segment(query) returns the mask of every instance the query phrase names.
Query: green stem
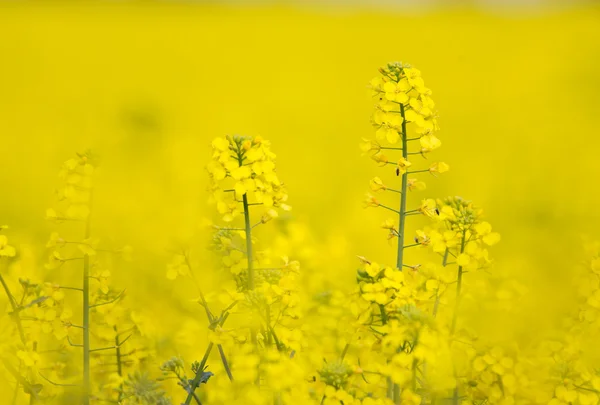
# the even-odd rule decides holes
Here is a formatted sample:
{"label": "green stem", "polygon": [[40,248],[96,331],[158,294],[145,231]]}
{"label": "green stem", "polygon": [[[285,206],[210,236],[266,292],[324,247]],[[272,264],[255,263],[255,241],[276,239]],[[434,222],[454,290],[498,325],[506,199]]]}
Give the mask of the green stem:
{"label": "green stem", "polygon": [[400,212],[390,207],[386,206],[382,204],[379,204],[378,206],[391,211],[397,214],[400,214]]}
{"label": "green stem", "polygon": [[340,356],[340,360],[343,360],[345,357],[349,348],[350,344],[348,342],[344,347],[344,348]]}
{"label": "green stem", "polygon": [[[398,239],[397,262],[397,268],[402,272],[403,262],[404,245],[405,233],[406,209],[407,184],[408,180],[408,174],[406,171],[402,176],[402,181],[400,199],[399,220]],[[400,111],[403,119],[402,128],[402,154],[404,159],[407,159],[408,154],[408,150],[405,114],[404,105],[400,103]]]}
{"label": "green stem", "polygon": [[[462,281],[463,269],[461,265],[458,268],[457,285],[455,307],[452,322],[450,333],[452,335],[454,334],[456,327],[458,315],[458,311],[460,302],[460,297],[462,286]],[[453,399],[453,404],[458,405],[460,401],[459,400],[459,395],[458,380],[457,378],[456,385],[454,390]],[[466,242],[466,228],[463,232],[460,253],[463,254]]]}
{"label": "green stem", "polygon": [[[247,270],[247,290],[254,290],[253,258],[252,245],[252,237],[251,233],[252,227],[250,223],[250,218],[249,205],[247,195],[247,193],[245,193],[242,198],[244,213],[246,242],[247,264],[248,269]],[[243,153],[238,147],[237,155],[239,167],[243,166],[243,159],[244,161]]]}
{"label": "green stem", "polygon": [[[113,327],[115,334],[116,360],[117,364],[117,370],[118,376],[122,378],[123,374],[122,369],[121,352],[120,341],[117,327],[116,325]],[[118,400],[119,404],[122,400],[123,394],[123,384],[120,384],[118,394]]]}
{"label": "green stem", "polygon": [[270,306],[268,304],[266,307],[266,317],[265,321],[267,329],[266,332],[267,340],[267,344],[271,346],[272,341],[271,326]]}
{"label": "green stem", "polygon": [[0,282],[2,285],[8,298],[11,305],[12,311],[13,311],[12,316],[17,327],[21,341],[26,346],[26,339],[22,325],[21,320],[19,313],[19,308],[16,301],[9,288],[5,280],[0,273]]}
{"label": "green stem", "polygon": [[400,403],[401,396],[401,392],[400,387],[398,384],[394,384],[393,389],[393,398],[392,398],[395,402],[396,403]]}
{"label": "green stem", "polygon": [[[14,405],[17,403],[20,386],[20,383],[17,381],[15,385],[15,387],[11,404]],[[19,374],[20,372],[21,367],[19,367]]]}
{"label": "green stem", "polygon": [[[196,375],[190,385],[188,395],[184,403],[186,405],[190,405],[192,400],[195,396],[195,391],[199,385],[202,379],[204,370],[210,354],[215,343],[210,342],[201,361],[200,365],[197,371]],[[222,318],[218,325],[222,326],[228,317],[228,312]],[[230,374],[229,367],[227,365],[226,368],[229,376]],[[224,366],[226,363],[224,361]],[[231,380],[233,378],[230,376]]]}
{"label": "green stem", "polygon": [[252,241],[250,220],[250,216],[248,202],[246,193],[243,196],[244,213],[245,221],[246,249],[247,249],[247,264],[248,290],[254,290],[254,285],[253,262]]}
{"label": "green stem", "polygon": [[[400,271],[402,271],[404,264],[403,258],[404,258],[405,227],[407,214],[406,207],[406,202],[408,183],[408,172],[402,173],[402,178],[400,194],[400,206],[398,214],[399,216],[398,240],[397,259],[396,267]],[[403,119],[402,128],[402,154],[405,161],[408,157],[408,144],[406,124],[404,105],[400,103],[400,112]],[[400,404],[400,388],[398,384],[394,384],[391,394],[388,389],[388,398],[392,399],[395,404]]]}
{"label": "green stem", "polygon": [[[90,276],[90,258],[88,254],[84,254],[83,259],[83,342],[83,405],[90,405],[91,384],[90,369],[90,288],[89,284]],[[90,195],[90,213],[87,218],[85,228],[85,234],[84,239],[89,239],[91,235],[91,204],[92,198]]]}
{"label": "green stem", "polygon": [[[247,266],[247,290],[252,291],[254,288],[254,281],[253,258],[252,236],[251,231],[253,227],[251,226],[250,221],[249,203],[248,202],[247,194],[244,194],[242,198],[244,212],[245,228],[246,244]],[[256,332],[253,328],[251,331],[251,341],[256,348],[258,344],[257,339]],[[237,154],[239,166],[242,166],[244,157],[238,146],[238,150]],[[259,385],[261,377],[257,376],[256,385]]]}
{"label": "green stem", "polygon": [[214,345],[211,341],[208,346],[202,359],[195,377],[190,386],[189,389],[190,390],[184,404],[187,405],[191,404],[191,402],[195,395],[195,391],[200,383],[203,376],[203,371],[205,367],[206,363]]}
{"label": "green stem", "polygon": [[[434,318],[438,315],[437,314],[439,307],[440,298],[439,293],[439,285],[436,291],[436,296],[432,315]],[[442,266],[446,268],[449,253],[449,249],[447,247],[446,249],[443,257]]]}
{"label": "green stem", "polygon": [[388,321],[388,316],[386,312],[385,307],[383,304],[379,304],[380,313],[383,326],[384,325],[386,325]]}
{"label": "green stem", "polygon": [[[193,268],[188,253],[184,251],[183,254],[186,263],[190,272],[192,280],[195,285],[200,296],[201,304],[204,308],[206,313],[209,324],[212,327],[215,321],[215,317],[211,312],[205,297],[201,288],[195,276]],[[217,345],[219,352],[220,356],[224,367],[230,380],[233,381],[233,377],[223,348],[221,344]],[[228,309],[226,309],[221,316],[222,321],[228,314]]]}
{"label": "green stem", "polygon": [[218,344],[217,347],[225,370],[230,380],[231,381],[235,380],[234,379],[230,368],[222,346],[221,344]]}
{"label": "green stem", "polygon": [[[460,298],[462,286],[463,266],[458,266],[457,283],[456,296],[455,307],[452,321],[451,330],[451,335],[454,334],[456,326],[458,315],[458,310],[460,302]],[[466,242],[466,230],[463,231],[460,254],[464,253],[464,250]]]}

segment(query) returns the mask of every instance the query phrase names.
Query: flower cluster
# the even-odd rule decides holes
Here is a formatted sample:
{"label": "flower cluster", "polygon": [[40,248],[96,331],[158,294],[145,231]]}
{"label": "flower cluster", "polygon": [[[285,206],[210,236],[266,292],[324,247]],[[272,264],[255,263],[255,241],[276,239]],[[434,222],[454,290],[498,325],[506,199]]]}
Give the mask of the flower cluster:
{"label": "flower cluster", "polygon": [[[181,385],[187,393],[186,404],[190,403],[196,395],[207,396],[213,404],[229,404],[236,400],[251,404],[271,403],[275,400],[287,403],[302,392],[308,394],[307,388],[297,389],[305,382],[304,370],[298,358],[305,344],[301,327],[302,311],[298,297],[300,269],[299,261],[291,260],[286,256],[275,257],[267,250],[256,250],[257,240],[253,235],[257,228],[278,216],[278,210],[290,211],[286,189],[276,173],[275,154],[271,152],[269,142],[259,137],[230,136],[215,139],[212,143],[213,151],[212,159],[207,168],[211,181],[210,190],[218,212],[227,226],[211,226],[213,234],[210,244],[218,259],[217,266],[223,270],[222,291],[218,292],[218,302],[209,303],[206,294],[194,274],[195,263],[190,248],[183,248],[168,266],[167,277],[173,279],[180,275],[192,278],[200,296],[199,301],[207,318],[210,342],[202,361],[194,372],[194,378],[187,380],[180,369],[175,370]],[[218,349],[223,372],[213,368],[207,371],[206,363],[215,345]],[[213,388],[206,392],[196,393],[207,372],[215,375],[210,384]],[[230,326],[235,321],[226,322],[232,313],[243,316]],[[238,217],[244,218],[239,227],[235,222]],[[214,309],[219,304],[222,308],[219,315]],[[258,220],[251,220],[257,216],[255,209],[259,209]],[[269,387],[270,391],[262,390],[262,386]]]}
{"label": "flower cluster", "polygon": [[213,154],[207,169],[210,175],[212,196],[216,204],[218,212],[222,215],[224,221],[230,222],[244,212],[242,203],[246,205],[250,204],[263,206],[265,211],[260,220],[264,222],[278,215],[276,208],[289,211],[290,207],[286,203],[288,196],[284,185],[279,179],[275,170],[275,155],[270,149],[270,142],[266,141],[259,137],[230,136],[230,137],[217,138],[212,142]]}
{"label": "flower cluster", "polygon": [[90,214],[90,206],[93,182],[93,177],[98,164],[98,158],[89,151],[82,154],[78,154],[76,158],[69,159],[64,163],[59,175],[63,183],[61,187],[57,191],[58,200],[62,203],[64,210],[58,211],[52,208],[47,210],[47,218],[50,220],[62,221],[60,220],[86,220]]}

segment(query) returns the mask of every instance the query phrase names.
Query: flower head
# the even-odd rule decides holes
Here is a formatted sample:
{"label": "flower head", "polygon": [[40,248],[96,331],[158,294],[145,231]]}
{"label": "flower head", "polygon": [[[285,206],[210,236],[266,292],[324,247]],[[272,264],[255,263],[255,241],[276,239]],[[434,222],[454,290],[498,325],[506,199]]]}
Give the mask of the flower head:
{"label": "flower head", "polygon": [[213,151],[212,159],[206,167],[211,179],[212,200],[216,203],[217,209],[225,221],[229,222],[243,212],[242,200],[246,199],[251,204],[263,206],[266,215],[272,218],[276,208],[289,211],[290,207],[286,203],[288,195],[284,185],[277,176],[275,161],[276,156],[270,149],[270,143],[260,137],[230,136],[213,139],[212,143]]}

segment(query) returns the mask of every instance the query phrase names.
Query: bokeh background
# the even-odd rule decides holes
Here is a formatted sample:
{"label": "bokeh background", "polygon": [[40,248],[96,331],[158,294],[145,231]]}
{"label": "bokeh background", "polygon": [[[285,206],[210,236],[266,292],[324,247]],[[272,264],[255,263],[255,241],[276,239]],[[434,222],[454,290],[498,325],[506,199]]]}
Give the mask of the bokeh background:
{"label": "bokeh background", "polygon": [[[212,138],[228,134],[260,135],[271,140],[278,157],[278,173],[288,186],[299,246],[314,253],[317,273],[333,286],[350,286],[354,281],[357,254],[393,264],[395,249],[379,226],[387,213],[363,209],[362,202],[370,178],[383,172],[358,150],[359,139],[375,136],[370,123],[372,103],[367,85],[379,66],[396,59],[419,67],[437,105],[443,145],[430,159],[447,161],[452,170],[441,179],[428,179],[428,189],[412,199],[414,206],[421,198],[459,195],[477,202],[503,239],[493,250],[495,272],[517,276],[538,298],[535,305],[545,312],[562,305],[559,288],[582,257],[582,238],[600,238],[599,188],[600,5],[592,2],[495,1],[477,2],[240,2],[5,2],[0,5],[0,222],[10,225],[10,241],[17,246],[38,246],[41,267],[46,254],[43,247],[53,227],[44,221],[45,210],[54,204],[59,166],[76,152],[91,148],[103,158],[96,200],[94,229],[99,237],[134,246],[137,260],[113,273],[116,285],[127,285],[137,305],[165,310],[165,302],[190,299],[164,278],[170,240],[197,232],[204,218],[214,218],[213,208],[207,205],[207,164]],[[411,229],[423,225],[416,218]]]}

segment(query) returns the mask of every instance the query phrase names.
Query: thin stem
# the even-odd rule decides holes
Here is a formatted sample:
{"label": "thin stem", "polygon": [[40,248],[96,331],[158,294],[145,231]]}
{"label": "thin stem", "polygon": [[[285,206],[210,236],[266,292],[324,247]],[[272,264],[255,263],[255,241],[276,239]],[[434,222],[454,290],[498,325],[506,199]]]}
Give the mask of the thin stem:
{"label": "thin stem", "polygon": [[343,360],[346,355],[350,345],[348,342],[344,347],[344,348],[340,356],[340,360]]}
{"label": "thin stem", "polygon": [[[118,330],[116,324],[113,328],[115,335],[115,339],[117,370],[119,376],[121,379],[123,375],[122,370],[121,347],[121,345]],[[118,390],[118,397],[117,401],[120,403],[122,401],[123,391],[123,384],[121,383]]]}
{"label": "thin stem", "polygon": [[267,336],[267,343],[269,346],[272,342],[271,326],[271,314],[270,307],[268,304],[266,307],[266,314],[265,321],[267,328],[266,334]]}
{"label": "thin stem", "polygon": [[[243,203],[245,226],[246,247],[247,257],[247,290],[254,290],[254,281],[253,258],[252,233],[253,226],[251,226],[249,206],[247,194],[243,194]],[[251,329],[251,339],[256,348],[257,342],[256,331]],[[242,152],[238,151],[238,158],[239,166],[242,166],[243,160]],[[257,386],[259,383],[259,379],[257,376]]]}
{"label": "thin stem", "polygon": [[386,206],[382,204],[380,204],[377,206],[384,208],[393,212],[397,214],[400,214],[400,212],[392,208]]}
{"label": "thin stem", "polygon": [[115,302],[122,297],[125,292],[125,290],[123,290],[123,291],[113,298],[107,301],[95,304],[89,306],[90,309],[93,308],[105,305],[111,304]]}
{"label": "thin stem", "polygon": [[194,274],[194,272],[188,253],[184,251],[183,254],[186,264],[190,272],[191,277],[197,289],[200,296],[201,304],[204,307],[209,323],[213,323],[214,317],[211,312],[209,308],[206,300],[202,290]]}
{"label": "thin stem", "polygon": [[11,305],[13,311],[12,316],[17,327],[21,341],[26,346],[26,339],[22,325],[21,320],[19,313],[19,309],[16,301],[2,275],[0,273],[0,282],[2,285],[8,298]]}
{"label": "thin stem", "polygon": [[[91,384],[90,369],[90,292],[89,280],[90,278],[90,258],[88,254],[84,254],[83,259],[83,344],[83,405],[90,405]],[[90,213],[87,218],[85,228],[85,234],[84,239],[89,239],[91,235],[91,213],[92,197],[90,194]]]}
{"label": "thin stem", "polygon": [[[15,384],[14,392],[13,395],[12,399],[11,404],[14,405],[17,403],[19,391],[20,391],[20,383],[17,381]],[[21,365],[19,368],[19,373],[20,371]]]}
{"label": "thin stem", "polygon": [[221,344],[220,344],[218,345],[217,345],[222,362],[225,370],[230,380],[231,381],[235,380],[234,379],[228,363],[227,359],[225,355],[224,350]]}
{"label": "thin stem", "polygon": [[[195,377],[190,386],[189,389],[188,395],[184,403],[185,405],[189,405],[194,397],[196,396],[195,391],[202,379],[203,375],[203,371],[206,365],[206,363],[214,345],[211,341],[208,346],[202,359]],[[197,396],[196,399],[198,401]]]}
{"label": "thin stem", "polygon": [[[459,265],[458,270],[457,281],[456,298],[455,307],[452,321],[451,330],[451,335],[454,334],[456,326],[458,315],[458,310],[460,302],[460,297],[462,286],[463,267]],[[463,254],[466,242],[466,230],[463,230],[463,233],[460,253]]]}
{"label": "thin stem", "polygon": [[[236,302],[232,303],[229,307],[224,310],[219,318],[215,321],[215,317],[211,312],[205,297],[201,288],[195,277],[192,265],[188,253],[184,251],[183,254],[186,263],[190,272],[191,277],[197,289],[200,296],[201,304],[204,308],[208,319],[209,324],[209,328],[213,328],[213,324],[219,325],[219,323],[222,324],[228,315],[228,311],[235,306]],[[226,357],[222,345],[218,344],[217,346],[219,351],[220,356],[224,367],[230,380],[233,381],[233,377]],[[198,402],[198,399],[195,400]]]}
{"label": "thin stem", "polygon": [[[436,291],[436,296],[432,315],[434,318],[438,315],[437,314],[439,307],[440,298],[439,293],[439,285]],[[449,249],[447,247],[443,256],[442,265],[444,267],[446,267],[449,253]]]}
{"label": "thin stem", "polygon": [[[404,251],[406,215],[406,201],[408,185],[408,173],[406,170],[402,175],[401,185],[399,216],[398,238],[397,259],[396,267],[400,271],[402,271],[404,264]],[[406,122],[404,105],[400,102],[400,112],[403,119],[402,126],[402,151],[403,159],[407,160],[409,154],[408,149]],[[388,397],[393,400],[395,404],[400,404],[400,388],[398,384],[394,384],[391,394],[388,391]]]}
{"label": "thin stem", "polygon": [[251,232],[252,228],[250,224],[250,218],[249,207],[248,203],[247,194],[243,194],[243,202],[245,222],[246,247],[247,255],[247,262],[248,290],[254,290],[253,260],[252,241],[252,237]]}
{"label": "thin stem", "polygon": [[[402,179],[400,200],[399,219],[398,239],[397,262],[396,266],[401,272],[403,267],[404,240],[405,238],[406,204],[406,199],[408,179],[408,173],[406,172],[402,174]],[[402,150],[403,158],[407,160],[408,152],[407,135],[404,105],[400,103],[400,111],[403,119],[402,128]]]}
{"label": "thin stem", "polygon": [[73,290],[82,292],[83,290],[82,288],[72,287],[63,286],[59,286],[60,289]]}
{"label": "thin stem", "polygon": [[383,304],[379,304],[379,307],[381,316],[382,324],[385,325],[387,324],[388,320],[388,316],[386,312],[385,307]]}
{"label": "thin stem", "polygon": [[[214,345],[214,343],[210,342],[206,350],[195,377],[191,383],[189,388],[188,395],[184,403],[185,405],[189,405],[195,396],[195,391],[200,383],[202,379],[204,370],[206,363]],[[221,348],[220,353],[222,356],[223,363],[230,379],[233,380],[233,376],[232,375]],[[229,314],[225,313],[218,325],[222,326],[227,319]]]}
{"label": "thin stem", "polygon": [[73,384],[65,384],[57,383],[51,380],[46,377],[40,372],[37,373],[46,381],[51,384],[55,386],[66,387],[76,387],[79,385]]}

